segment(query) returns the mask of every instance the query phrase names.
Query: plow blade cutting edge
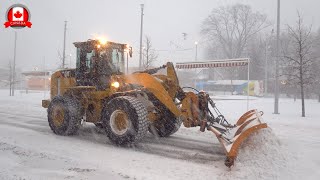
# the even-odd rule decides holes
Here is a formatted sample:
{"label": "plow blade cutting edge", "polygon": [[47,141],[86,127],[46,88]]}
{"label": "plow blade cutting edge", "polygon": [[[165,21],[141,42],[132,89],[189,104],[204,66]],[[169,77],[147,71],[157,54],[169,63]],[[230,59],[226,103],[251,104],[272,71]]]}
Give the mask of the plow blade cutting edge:
{"label": "plow blade cutting edge", "polygon": [[233,128],[231,128],[227,131],[223,133],[219,131],[219,124],[211,124],[213,125],[207,127],[208,130],[213,132],[216,136],[221,144],[224,148],[226,155],[225,165],[229,167],[233,165],[238,153],[238,150],[244,140],[245,140],[253,133],[263,128],[267,128],[267,124],[262,122],[262,117],[263,113],[262,111],[258,112],[257,110],[250,110],[241,116]]}

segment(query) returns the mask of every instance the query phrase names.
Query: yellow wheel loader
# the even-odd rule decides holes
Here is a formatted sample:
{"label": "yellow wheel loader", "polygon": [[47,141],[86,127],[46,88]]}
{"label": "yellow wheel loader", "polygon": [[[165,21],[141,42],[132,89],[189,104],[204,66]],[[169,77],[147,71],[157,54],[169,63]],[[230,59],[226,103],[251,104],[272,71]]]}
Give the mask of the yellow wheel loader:
{"label": "yellow wheel loader", "polygon": [[[266,124],[261,121],[262,112],[255,110],[247,111],[234,125],[229,123],[221,113],[207,93],[198,91],[186,91],[180,87],[174,66],[171,62],[158,68],[151,69],[130,74],[124,74],[126,55],[132,55],[132,48],[124,44],[95,40],[74,43],[77,50],[77,61],[75,69],[64,69],[56,71],[51,77],[51,84],[50,99],[42,101],[42,107],[47,108],[49,126],[56,135],[72,135],[76,134],[83,121],[92,123],[105,130],[108,137],[112,142],[118,145],[126,145],[140,142],[148,132],[161,137],[167,137],[177,132],[182,123],[186,127],[199,127],[202,132],[206,130],[213,132],[221,143],[226,154],[225,166],[232,166],[237,155],[238,149],[243,141],[252,133],[262,128],[267,128]],[[166,69],[166,73],[162,74],[157,72],[161,69]]]}

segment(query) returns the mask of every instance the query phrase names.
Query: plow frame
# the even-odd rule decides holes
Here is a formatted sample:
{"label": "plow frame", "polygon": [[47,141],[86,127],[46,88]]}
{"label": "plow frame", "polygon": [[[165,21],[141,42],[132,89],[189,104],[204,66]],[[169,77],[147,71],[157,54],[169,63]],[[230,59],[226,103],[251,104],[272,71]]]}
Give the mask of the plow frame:
{"label": "plow frame", "polygon": [[[262,118],[263,112],[255,109],[250,110],[245,113],[238,119],[234,125],[230,124],[222,114],[216,106],[212,99],[204,92],[199,92],[198,90],[198,94],[190,93],[186,93],[186,98],[182,102],[183,107],[182,108],[184,117],[184,124],[187,128],[191,127],[200,126],[200,131],[204,132],[206,128],[209,131],[213,132],[219,141],[223,148],[226,155],[225,165],[230,168],[234,163],[234,162],[237,157],[239,149],[244,141],[254,133],[264,128],[268,127],[266,123],[263,123]],[[207,106],[203,106],[203,104],[207,104]]]}
{"label": "plow frame", "polygon": [[229,167],[230,167],[234,164],[234,160],[235,160],[238,154],[239,149],[244,141],[253,133],[259,131],[260,129],[267,128],[267,124],[262,122],[261,119],[262,114],[263,116],[263,112],[259,112],[255,109],[247,112],[242,116],[239,119],[236,124],[236,127],[232,128],[233,132],[236,132],[230,134],[234,137],[230,138],[228,138],[224,136],[225,134],[221,132],[212,126],[208,126],[208,128],[207,129],[215,134],[220,143],[223,147],[226,155],[225,165]]}

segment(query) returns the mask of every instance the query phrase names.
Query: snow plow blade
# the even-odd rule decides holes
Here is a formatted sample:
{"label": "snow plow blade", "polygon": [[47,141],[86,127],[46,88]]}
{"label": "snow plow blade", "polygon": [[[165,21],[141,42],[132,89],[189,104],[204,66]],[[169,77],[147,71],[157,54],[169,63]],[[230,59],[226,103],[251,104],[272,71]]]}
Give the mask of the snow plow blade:
{"label": "snow plow blade", "polygon": [[262,122],[262,117],[263,113],[262,111],[258,112],[257,110],[250,110],[241,116],[235,125],[227,131],[222,133],[220,129],[219,131],[219,126],[214,124],[210,126],[208,126],[208,130],[213,132],[216,136],[221,144],[224,148],[226,155],[225,166],[230,167],[233,165],[238,153],[239,148],[244,140],[245,140],[253,133],[263,128],[267,128],[267,124]]}

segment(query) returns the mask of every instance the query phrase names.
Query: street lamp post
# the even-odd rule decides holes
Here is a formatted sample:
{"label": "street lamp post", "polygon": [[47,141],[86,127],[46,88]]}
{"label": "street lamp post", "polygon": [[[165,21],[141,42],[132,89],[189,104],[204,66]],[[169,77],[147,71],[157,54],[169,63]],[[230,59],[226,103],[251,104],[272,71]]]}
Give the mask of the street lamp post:
{"label": "street lamp post", "polygon": [[141,20],[140,35],[140,46],[139,61],[139,68],[141,71],[142,63],[142,47],[143,31],[143,17],[144,13],[143,12],[144,8],[144,4],[140,4],[141,6]]}
{"label": "street lamp post", "polygon": [[267,93],[268,79],[268,41],[266,37],[265,48],[265,76],[264,91],[264,95],[265,97]]}
{"label": "street lamp post", "polygon": [[277,32],[276,49],[276,58],[275,81],[275,93],[274,110],[274,114],[279,114],[279,46],[280,28],[280,0],[277,0]]}
{"label": "street lamp post", "polygon": [[12,74],[13,72],[12,77],[12,91],[11,95],[14,96],[15,89],[16,75],[16,52],[17,36],[17,32],[13,32],[15,33],[14,46],[14,52],[13,65],[13,69]]}
{"label": "street lamp post", "polygon": [[62,57],[63,55],[62,59],[63,63],[62,61],[62,67],[64,70],[65,66],[65,60],[66,56],[65,52],[66,46],[66,35],[67,25],[67,21],[63,21],[65,22],[64,27],[64,36],[63,49],[63,53]]}
{"label": "street lamp post", "polygon": [[148,58],[146,63],[145,61],[146,61],[145,57],[147,56],[147,52],[144,51],[146,51],[146,47],[143,46],[142,49],[142,53],[141,51],[142,57],[141,68],[146,68],[146,67],[148,63]]}
{"label": "street lamp post", "polygon": [[129,67],[128,58],[129,50],[126,51],[127,64],[126,69],[126,73],[129,74],[128,65]]}
{"label": "street lamp post", "polygon": [[46,97],[47,85],[47,80],[46,82],[47,79],[46,66],[45,67],[46,63],[45,56],[43,56],[43,69],[44,83],[43,91],[44,93],[44,99]]}
{"label": "street lamp post", "polygon": [[[195,60],[196,62],[198,58],[197,57],[198,46],[198,42],[197,41],[193,44],[195,44]],[[195,75],[196,78],[195,79],[194,80],[195,88],[197,88],[197,79],[196,79],[197,77],[198,78],[197,68],[196,70],[195,68],[195,72],[196,76]]]}
{"label": "street lamp post", "polygon": [[9,64],[9,86],[10,96],[12,96],[12,74],[13,76],[12,69],[12,63],[10,59]]}
{"label": "street lamp post", "polygon": [[69,68],[72,68],[72,54],[69,54]]}
{"label": "street lamp post", "polygon": [[198,49],[198,42],[196,40],[195,45],[195,49],[196,47],[195,51],[196,49],[195,54],[195,61],[197,61],[198,57],[197,59],[197,55],[198,51],[197,53]]}

